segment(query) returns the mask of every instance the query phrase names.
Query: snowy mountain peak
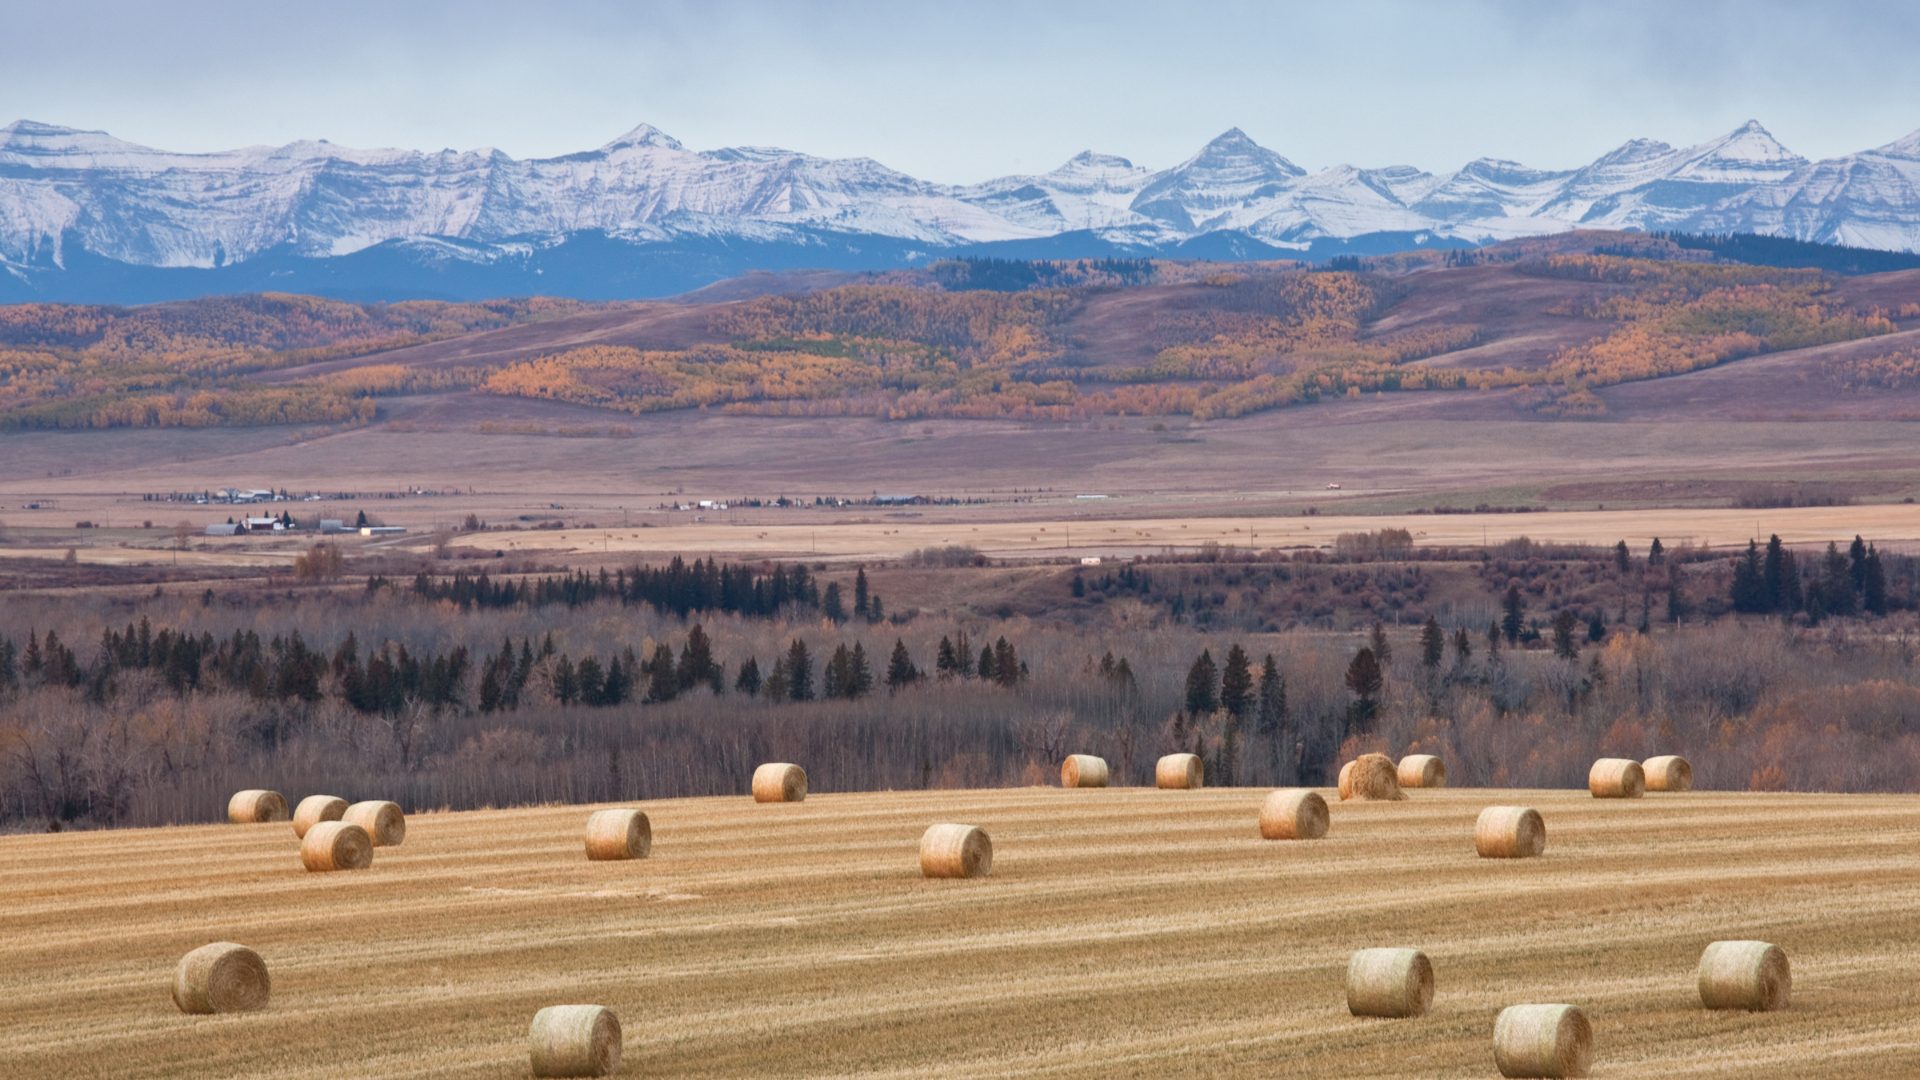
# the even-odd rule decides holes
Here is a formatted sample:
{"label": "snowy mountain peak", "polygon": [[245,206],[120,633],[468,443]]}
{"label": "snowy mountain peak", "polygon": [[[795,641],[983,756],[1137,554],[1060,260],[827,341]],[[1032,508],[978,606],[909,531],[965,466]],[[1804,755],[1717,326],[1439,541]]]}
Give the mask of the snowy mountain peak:
{"label": "snowy mountain peak", "polygon": [[1134,171],[1137,167],[1127,158],[1086,150],[1076,155],[1059,168],[1055,170],[1055,174],[1098,170],[1109,171]]}
{"label": "snowy mountain peak", "polygon": [[1306,176],[1306,171],[1279,154],[1261,146],[1239,128],[1235,127],[1212,139],[1197,155],[1176,169],[1199,170],[1225,174],[1235,174],[1249,179],[1256,175],[1264,179]]}
{"label": "snowy mountain peak", "polygon": [[1600,168],[1616,166],[1632,165],[1658,158],[1671,153],[1673,149],[1669,144],[1657,140],[1641,138],[1631,140],[1597,159],[1587,168]]}
{"label": "snowy mountain peak", "polygon": [[679,151],[684,149],[683,145],[677,140],[647,123],[641,123],[630,131],[599,148],[603,152],[610,152],[620,149],[632,147],[647,148],[658,148]]}
{"label": "snowy mountain peak", "polygon": [[1763,166],[1784,166],[1788,168],[1805,163],[1805,159],[1785,148],[1757,121],[1750,120],[1729,134],[1693,149],[1708,152],[1701,160],[1710,157],[1713,161],[1731,163],[1737,162]]}
{"label": "snowy mountain peak", "polygon": [[1875,149],[1870,152],[1884,157],[1920,160],[1920,130],[1916,130],[1903,138]]}

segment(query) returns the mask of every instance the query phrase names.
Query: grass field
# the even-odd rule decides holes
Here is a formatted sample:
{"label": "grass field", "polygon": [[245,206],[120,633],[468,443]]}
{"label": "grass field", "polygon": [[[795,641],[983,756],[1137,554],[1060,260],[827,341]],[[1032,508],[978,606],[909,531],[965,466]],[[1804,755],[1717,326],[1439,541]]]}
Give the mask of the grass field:
{"label": "grass field", "polygon": [[[811,796],[803,805],[757,805],[745,798],[652,802],[653,858],[590,864],[582,855],[585,806],[414,816],[404,847],[379,850],[370,872],[305,874],[287,824],[0,837],[0,1056],[10,1077],[526,1077],[526,1024],[541,1005],[592,1002],[613,1007],[626,1029],[624,1075],[685,1077],[1220,1076],[1466,1077],[1495,1075],[1489,1037],[1498,1008],[1520,1002],[1576,1002],[1594,1019],[1597,1076],[1841,1077],[1920,1074],[1920,799],[1695,792],[1602,803],[1581,792],[1437,790],[1400,804],[1334,805],[1332,833],[1320,842],[1262,842],[1254,826],[1262,790],[1024,789]],[[1706,942],[1732,937],[1775,941],[1793,959],[1793,1007],[1782,1014],[1711,1013],[1698,1007],[1693,968]],[[273,1004],[263,1013],[188,1018],[167,997],[172,967],[185,951],[217,939],[257,948],[273,970]],[[1344,963],[1354,949],[1384,945],[1419,946],[1433,959],[1439,988],[1431,1015],[1407,1021],[1354,1019],[1343,1006]],[[941,820],[981,824],[995,839],[993,876],[980,881],[923,881],[915,859],[920,832]],[[1537,806],[1549,825],[1544,858],[1509,862],[1476,859],[1469,834],[1480,807],[1509,801]]]}

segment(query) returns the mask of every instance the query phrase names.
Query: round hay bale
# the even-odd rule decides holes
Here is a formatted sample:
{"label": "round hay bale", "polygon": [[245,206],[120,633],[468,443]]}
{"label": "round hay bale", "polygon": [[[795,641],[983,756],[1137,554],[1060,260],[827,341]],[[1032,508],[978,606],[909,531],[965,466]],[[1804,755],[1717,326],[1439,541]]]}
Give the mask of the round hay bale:
{"label": "round hay bale", "polygon": [[1347,976],[1347,1001],[1351,1015],[1396,1018],[1423,1016],[1430,1008],[1434,992],[1434,977],[1431,963],[1422,951],[1404,948],[1371,948],[1357,951],[1350,960]]}
{"label": "round hay bale", "polygon": [[301,841],[301,857],[303,865],[310,871],[356,870],[371,867],[374,844],[365,828],[343,820],[316,823]]}
{"label": "round hay bale", "polygon": [[622,1033],[618,1019],[610,1009],[596,1005],[562,1005],[542,1008],[535,1014],[529,1029],[532,1076],[542,1078],[595,1077],[612,1075],[619,1070],[622,1047]]}
{"label": "round hay bale", "polygon": [[367,833],[375,846],[398,846],[403,843],[406,833],[406,821],[400,807],[394,802],[373,800],[354,803],[347,808],[341,820],[361,826]]}
{"label": "round hay bale", "polygon": [[1095,756],[1076,754],[1065,757],[1061,769],[1061,786],[1067,788],[1099,788],[1109,786],[1109,769],[1106,760]]}
{"label": "round hay bale", "polygon": [[1394,762],[1384,754],[1371,753],[1361,755],[1343,768],[1342,799],[1360,801],[1397,801],[1407,799],[1398,781],[1398,771]]}
{"label": "round hay bale", "polygon": [[1645,773],[1639,762],[1628,759],[1603,758],[1596,761],[1590,769],[1589,786],[1592,796],[1596,798],[1637,798],[1643,796],[1647,787]]}
{"label": "round hay bale", "polygon": [[1677,755],[1663,755],[1648,759],[1642,766],[1647,790],[1661,792],[1690,792],[1693,783],[1690,764],[1684,758]]}
{"label": "round hay bale", "polygon": [[807,793],[807,776],[803,767],[788,763],[768,763],[760,766],[755,771],[752,782],[753,795],[756,802],[803,802]]}
{"label": "round hay bale", "polygon": [[651,838],[650,821],[645,813],[636,809],[611,809],[593,812],[587,822],[585,843],[587,859],[597,861],[620,860],[645,858],[650,854]]}
{"label": "round hay bale", "polygon": [[1533,808],[1514,806],[1494,806],[1483,809],[1476,822],[1474,837],[1476,852],[1482,858],[1523,858],[1539,856],[1544,850],[1546,835],[1543,817]]}
{"label": "round hay bale", "polygon": [[250,789],[235,793],[230,799],[228,810],[230,824],[260,823],[289,820],[288,804],[280,793],[268,790]]}
{"label": "round hay bale", "polygon": [[1703,1004],[1710,1009],[1744,1009],[1750,1011],[1773,1011],[1788,1008],[1791,991],[1791,973],[1786,953],[1776,945],[1758,941],[1718,941],[1708,945],[1702,955],[1698,969],[1698,987]]}
{"label": "round hay bale", "polygon": [[1329,807],[1320,794],[1310,789],[1284,789],[1271,792],[1263,802],[1259,817],[1261,837],[1269,840],[1318,839],[1326,836],[1330,823]]}
{"label": "round hay bale", "polygon": [[292,816],[293,827],[296,837],[303,838],[312,826],[321,822],[341,820],[348,806],[345,800],[337,797],[324,795],[312,795],[301,800]]}
{"label": "round hay bale", "polygon": [[267,1006],[270,993],[270,977],[263,958],[249,947],[229,942],[216,942],[194,949],[183,957],[176,969],[172,990],[173,1000],[183,1013],[204,1014],[260,1010]]}
{"label": "round hay bale", "polygon": [[1592,1058],[1592,1030],[1589,1021],[1578,1007],[1566,1004],[1526,1004],[1507,1007],[1497,1017],[1494,1033],[1495,1062],[1504,1078],[1583,1078],[1589,1075]]}
{"label": "round hay bale", "polygon": [[1434,755],[1416,754],[1403,757],[1398,764],[1397,777],[1399,785],[1403,788],[1445,788],[1447,780],[1447,772],[1444,762]]}
{"label": "round hay bale", "polygon": [[1161,789],[1185,790],[1198,789],[1203,786],[1203,764],[1198,755],[1187,753],[1178,753],[1164,756],[1158,759],[1155,770],[1156,786]]}
{"label": "round hay bale", "polygon": [[990,873],[993,855],[991,841],[987,834],[976,826],[957,824],[938,824],[928,828],[920,843],[920,861],[923,875],[930,878],[963,878],[984,877]]}

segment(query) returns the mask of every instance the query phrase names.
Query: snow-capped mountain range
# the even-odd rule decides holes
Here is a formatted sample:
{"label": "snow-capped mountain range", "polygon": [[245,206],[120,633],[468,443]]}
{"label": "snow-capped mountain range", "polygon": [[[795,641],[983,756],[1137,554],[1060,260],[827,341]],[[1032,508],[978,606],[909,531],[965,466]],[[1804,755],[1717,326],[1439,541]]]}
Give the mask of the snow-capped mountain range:
{"label": "snow-capped mountain range", "polygon": [[1104,153],[1083,152],[1052,172],[961,186],[926,183],[864,158],[834,160],[760,146],[696,152],[647,124],[593,151],[520,161],[498,151],[353,150],[318,140],[200,155],[154,150],[93,132],[20,121],[0,129],[0,267],[38,293],[57,292],[65,271],[212,270],[272,262],[279,277],[384,246],[386,258],[422,266],[535,258],[587,234],[618,249],[707,251],[710,278],[737,267],[713,252],[807,250],[844,264],[864,253],[878,268],[979,250],[1020,254],[1146,254],[1185,250],[1272,257],[1385,234],[1459,246],[1583,227],[1757,233],[1888,250],[1920,251],[1920,132],[1878,148],[1817,163],[1794,155],[1755,122],[1693,148],[1635,139],[1577,170],[1546,171],[1486,158],[1444,175],[1405,166],[1372,169],[1338,166],[1312,174],[1234,128],[1184,162],[1157,172]]}

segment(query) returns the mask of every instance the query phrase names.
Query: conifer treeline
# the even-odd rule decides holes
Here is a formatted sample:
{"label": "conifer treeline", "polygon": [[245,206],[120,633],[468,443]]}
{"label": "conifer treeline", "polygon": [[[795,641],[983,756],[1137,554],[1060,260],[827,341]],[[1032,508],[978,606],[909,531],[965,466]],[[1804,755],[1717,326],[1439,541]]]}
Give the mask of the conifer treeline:
{"label": "conifer treeline", "polygon": [[[692,626],[678,655],[663,641],[643,661],[630,645],[606,658],[587,656],[577,661],[557,651],[550,632],[541,642],[506,640],[480,662],[471,696],[468,685],[474,669],[465,645],[443,653],[410,650],[390,640],[363,656],[359,638],[351,630],[331,654],[309,647],[297,631],[264,643],[255,631],[235,631],[230,640],[154,628],[146,617],[122,631],[106,630],[95,658],[86,664],[52,631],[30,630],[24,650],[0,636],[0,691],[40,687],[80,688],[96,703],[116,697],[122,672],[151,669],[177,695],[202,689],[243,691],[260,701],[313,703],[332,695],[362,713],[395,716],[411,709],[500,712],[531,704],[614,706],[630,702],[664,703],[702,686],[718,696],[733,691],[778,702],[861,698],[876,689],[875,671],[862,643],[841,644],[818,666],[805,641],[796,638],[763,676],[757,656],[742,660],[731,676],[701,624]],[[939,672],[1014,686],[1028,674],[1014,647],[1004,637],[982,651],[979,666],[942,663]],[[898,691],[923,678],[902,638],[896,638],[883,675],[888,690]],[[951,658],[953,646],[943,638],[942,656]]]}
{"label": "conifer treeline", "polygon": [[[664,567],[638,565],[608,573],[604,568],[596,575],[583,570],[567,575],[496,581],[484,573],[472,577],[463,571],[441,580],[421,571],[413,581],[412,594],[425,599],[452,601],[462,609],[536,607],[563,604],[571,608],[605,600],[616,600],[627,605],[645,604],[662,613],[679,617],[716,612],[752,617],[773,617],[790,605],[811,605],[836,622],[846,621],[848,613],[837,582],[823,588],[803,564],[774,564],[769,571],[696,558],[691,564],[677,556]],[[879,596],[870,592],[864,569],[857,571],[852,615],[877,623],[884,613]],[[368,579],[368,592],[394,586],[389,579],[377,576]]]}

